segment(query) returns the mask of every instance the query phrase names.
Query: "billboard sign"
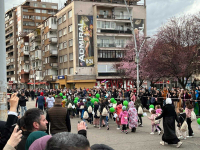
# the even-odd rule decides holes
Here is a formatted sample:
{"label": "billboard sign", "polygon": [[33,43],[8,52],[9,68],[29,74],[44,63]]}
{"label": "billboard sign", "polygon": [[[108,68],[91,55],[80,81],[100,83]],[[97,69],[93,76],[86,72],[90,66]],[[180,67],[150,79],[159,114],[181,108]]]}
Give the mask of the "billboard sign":
{"label": "billboard sign", "polygon": [[79,67],[90,67],[94,66],[94,52],[93,35],[93,16],[78,15],[78,45]]}
{"label": "billboard sign", "polygon": [[17,8],[17,17],[18,31],[18,35],[20,35],[22,31],[21,28],[21,6],[20,6],[18,7]]}

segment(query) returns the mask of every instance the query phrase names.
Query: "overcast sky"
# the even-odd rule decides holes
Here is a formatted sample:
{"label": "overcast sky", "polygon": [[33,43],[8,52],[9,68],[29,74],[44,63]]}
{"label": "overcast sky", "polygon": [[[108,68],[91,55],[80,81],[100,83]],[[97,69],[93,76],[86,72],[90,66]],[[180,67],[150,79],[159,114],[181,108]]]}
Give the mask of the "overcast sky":
{"label": "overcast sky", "polygon": [[[156,33],[156,30],[170,18],[174,16],[178,16],[178,15],[190,13],[191,14],[200,11],[200,0],[146,0],[147,2],[147,34],[151,36],[152,35]],[[26,0],[4,0],[5,2],[5,11],[24,2]],[[59,8],[63,5],[66,0],[44,0],[42,1],[55,2],[59,3]],[[145,0],[141,0],[142,3]]]}

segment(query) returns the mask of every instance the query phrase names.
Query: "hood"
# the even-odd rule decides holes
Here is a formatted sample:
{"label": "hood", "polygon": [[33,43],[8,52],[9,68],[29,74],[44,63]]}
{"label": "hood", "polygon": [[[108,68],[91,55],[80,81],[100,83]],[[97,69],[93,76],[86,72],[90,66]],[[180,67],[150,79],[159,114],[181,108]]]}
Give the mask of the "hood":
{"label": "hood", "polygon": [[120,104],[118,105],[117,106],[118,109],[122,109],[122,104]]}
{"label": "hood", "polygon": [[41,92],[40,95],[43,96],[43,92]]}
{"label": "hood", "polygon": [[134,108],[134,102],[132,101],[131,102],[130,101],[128,105],[129,107],[130,108]]}
{"label": "hood", "polygon": [[123,111],[123,114],[126,115],[129,113],[127,111]]}

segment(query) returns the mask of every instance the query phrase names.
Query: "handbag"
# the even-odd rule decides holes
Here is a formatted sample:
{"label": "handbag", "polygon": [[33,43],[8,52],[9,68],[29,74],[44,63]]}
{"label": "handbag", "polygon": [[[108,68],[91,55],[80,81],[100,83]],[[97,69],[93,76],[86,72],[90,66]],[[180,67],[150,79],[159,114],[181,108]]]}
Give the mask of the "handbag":
{"label": "handbag", "polygon": [[143,114],[143,110],[141,106],[139,106],[138,110],[138,114]]}
{"label": "handbag", "polygon": [[196,115],[194,111],[192,111],[191,114],[191,121],[197,120],[196,119]]}
{"label": "handbag", "polygon": [[186,121],[184,121],[180,129],[183,133],[184,132],[187,131],[188,127],[188,125]]}
{"label": "handbag", "polygon": [[97,117],[100,117],[100,113],[98,109],[97,112]]}
{"label": "handbag", "polygon": [[154,124],[156,124],[156,125],[160,123],[160,120],[155,120],[156,116],[154,118]]}

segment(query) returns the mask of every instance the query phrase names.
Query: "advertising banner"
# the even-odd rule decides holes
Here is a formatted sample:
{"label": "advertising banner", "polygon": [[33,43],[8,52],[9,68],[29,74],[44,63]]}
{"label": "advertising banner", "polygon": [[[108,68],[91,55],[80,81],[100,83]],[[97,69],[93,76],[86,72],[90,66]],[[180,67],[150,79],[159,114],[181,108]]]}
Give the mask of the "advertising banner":
{"label": "advertising banner", "polygon": [[90,67],[94,66],[94,52],[93,35],[93,16],[78,15],[78,44],[79,62],[79,67]]}

